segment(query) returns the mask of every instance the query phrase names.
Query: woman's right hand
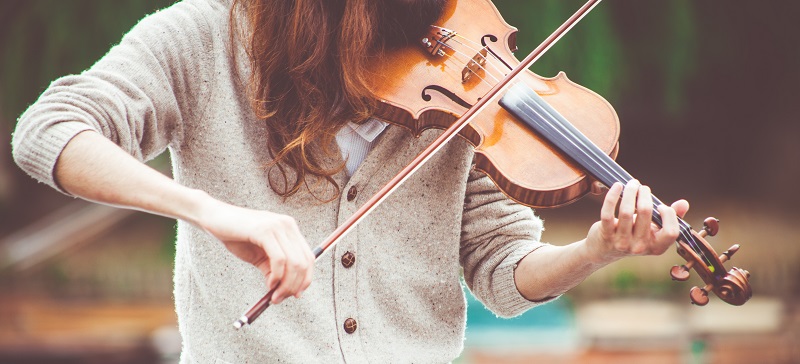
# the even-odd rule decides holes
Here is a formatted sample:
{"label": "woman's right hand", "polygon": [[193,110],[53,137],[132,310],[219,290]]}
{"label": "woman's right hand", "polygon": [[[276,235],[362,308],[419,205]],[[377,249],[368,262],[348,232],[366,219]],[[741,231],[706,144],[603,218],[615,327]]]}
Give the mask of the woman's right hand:
{"label": "woman's right hand", "polygon": [[234,206],[208,197],[197,222],[200,227],[220,240],[230,252],[240,259],[257,267],[265,276],[268,289],[276,288],[270,303],[278,304],[290,296],[300,297],[301,293],[310,285],[312,278],[314,258],[309,246],[292,217],[266,211],[255,210]]}

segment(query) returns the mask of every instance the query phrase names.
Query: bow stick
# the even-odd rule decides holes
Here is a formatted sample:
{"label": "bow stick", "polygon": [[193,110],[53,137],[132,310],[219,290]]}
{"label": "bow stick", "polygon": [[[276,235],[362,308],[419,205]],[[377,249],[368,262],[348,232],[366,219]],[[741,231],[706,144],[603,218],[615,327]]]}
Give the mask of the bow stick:
{"label": "bow stick", "polygon": [[[377,207],[392,193],[452,139],[507,88],[510,83],[518,74],[527,69],[566,34],[569,30],[596,6],[602,0],[589,0],[547,38],[512,70],[472,107],[465,112],[456,122],[449,127],[408,165],[373,196],[346,221],[334,231],[318,246],[312,250],[316,260],[326,251],[337,243],[363,219]],[[234,322],[233,326],[238,329],[247,324],[252,324],[269,306],[275,289],[272,289],[258,301],[242,316]]]}

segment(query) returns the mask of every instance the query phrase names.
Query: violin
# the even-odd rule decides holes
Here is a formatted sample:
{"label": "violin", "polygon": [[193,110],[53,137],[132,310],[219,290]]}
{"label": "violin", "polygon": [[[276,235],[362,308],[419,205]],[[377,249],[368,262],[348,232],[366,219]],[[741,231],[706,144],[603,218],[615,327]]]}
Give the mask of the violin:
{"label": "violin", "polygon": [[[374,117],[403,127],[416,136],[431,128],[445,129],[440,136],[319,246],[312,251],[317,258],[332,246],[417,170],[447,142],[458,135],[475,147],[475,168],[487,174],[503,193],[513,200],[531,207],[544,208],[561,206],[575,201],[590,192],[597,192],[597,183],[610,187],[615,182],[626,183],[634,178],[613,159],[617,156],[620,130],[619,119],[613,107],[598,94],[569,80],[563,72],[552,78],[541,77],[528,70],[529,66],[600,1],[590,0],[521,62],[514,55],[517,29],[507,24],[490,0],[452,1],[448,2],[439,20],[412,46],[384,52],[375,63],[373,91],[380,102]],[[678,253],[687,263],[672,267],[670,274],[674,280],[686,281],[694,270],[706,284],[701,288],[696,286],[690,290],[690,301],[698,306],[708,304],[710,291],[731,305],[743,305],[752,295],[748,271],[734,267],[727,273],[724,265],[740,248],[736,244],[719,256],[704,238],[717,234],[719,227],[718,220],[708,217],[701,232],[694,231],[688,223],[679,218],[679,237],[676,243]],[[269,305],[273,292],[269,292],[233,324],[237,328],[252,323]],[[664,203],[653,196],[653,222],[661,228],[662,221],[656,207]]]}

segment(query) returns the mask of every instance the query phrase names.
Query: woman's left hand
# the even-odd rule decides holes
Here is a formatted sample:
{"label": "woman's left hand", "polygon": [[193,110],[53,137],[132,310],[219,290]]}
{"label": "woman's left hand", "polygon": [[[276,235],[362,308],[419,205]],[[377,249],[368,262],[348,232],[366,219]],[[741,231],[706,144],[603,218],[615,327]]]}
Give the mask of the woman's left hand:
{"label": "woman's left hand", "polygon": [[652,223],[653,203],[650,188],[642,185],[636,180],[632,180],[623,186],[620,182],[612,185],[606,195],[601,211],[601,220],[592,225],[585,241],[593,256],[599,262],[606,263],[630,255],[659,255],[665,252],[676,240],[679,234],[679,228],[677,217],[683,217],[690,207],[686,200],[678,200],[670,206],[662,205],[657,207],[662,219],[662,228]]}

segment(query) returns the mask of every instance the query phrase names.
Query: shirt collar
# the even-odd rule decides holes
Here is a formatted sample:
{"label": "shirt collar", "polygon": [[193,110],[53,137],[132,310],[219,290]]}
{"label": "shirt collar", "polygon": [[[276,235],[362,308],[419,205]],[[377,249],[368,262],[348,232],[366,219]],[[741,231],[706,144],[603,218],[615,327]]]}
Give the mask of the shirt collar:
{"label": "shirt collar", "polygon": [[351,122],[346,125],[358,134],[364,139],[368,142],[373,142],[383,131],[389,124],[373,118],[368,120],[362,124],[356,124]]}

